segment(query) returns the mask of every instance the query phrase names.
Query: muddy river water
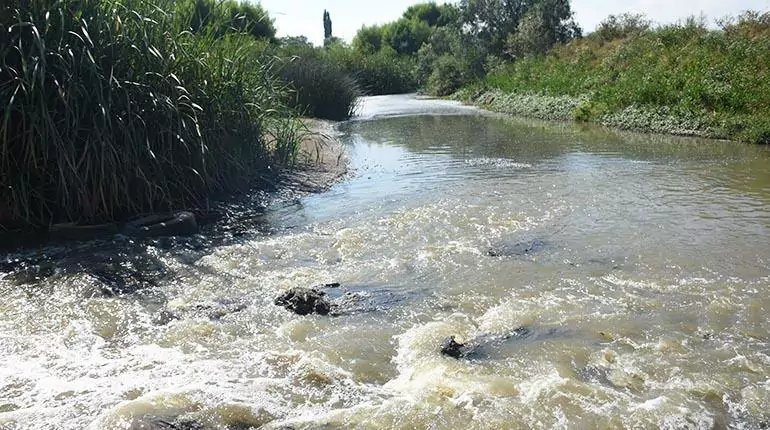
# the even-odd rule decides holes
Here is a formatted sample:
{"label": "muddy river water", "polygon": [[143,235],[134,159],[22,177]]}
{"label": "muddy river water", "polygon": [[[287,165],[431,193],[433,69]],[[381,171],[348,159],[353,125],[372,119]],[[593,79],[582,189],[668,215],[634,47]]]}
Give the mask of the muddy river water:
{"label": "muddy river water", "polygon": [[[499,117],[448,102],[421,100],[408,96],[364,98],[358,119],[338,125],[355,173],[326,192],[273,202],[251,230],[214,243],[117,241],[35,250],[5,258],[9,261],[37,253],[53,255],[39,282],[0,273],[0,429],[233,429],[400,428],[404,429],[653,428],[768,428],[770,419],[770,152],[767,148],[726,142],[630,134],[572,124],[546,123]],[[339,316],[298,316],[272,303],[284,289],[340,282],[326,294],[351,305]],[[460,341],[482,340],[478,352],[458,360],[440,355],[441,342],[452,334]],[[123,270],[118,278],[104,267]]]}

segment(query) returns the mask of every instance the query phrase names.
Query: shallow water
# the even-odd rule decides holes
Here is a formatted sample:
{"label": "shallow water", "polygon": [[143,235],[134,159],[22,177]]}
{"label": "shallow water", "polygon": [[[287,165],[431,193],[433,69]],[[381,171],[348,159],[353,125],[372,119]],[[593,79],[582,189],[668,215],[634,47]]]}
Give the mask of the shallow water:
{"label": "shallow water", "polygon": [[[274,203],[249,233],[226,241],[181,241],[174,246],[122,241],[28,251],[52,256],[53,275],[39,282],[19,282],[18,276],[0,275],[0,429],[74,429],[181,428],[186,419],[209,428],[649,428],[760,428],[770,423],[770,265],[770,153],[767,148],[724,142],[617,133],[599,128],[501,118],[447,102],[392,96],[365,99],[360,118],[340,125],[356,174],[327,192]],[[354,292],[360,307],[339,317],[295,316],[271,303],[285,289],[339,281],[342,287],[328,291],[333,298]],[[523,326],[527,335],[489,343],[470,359],[455,360],[438,354],[442,340],[451,334],[468,341],[506,335]],[[93,260],[142,279],[129,294],[115,294]],[[178,320],[157,321],[164,310],[178,315]],[[156,418],[175,423],[164,428]]]}

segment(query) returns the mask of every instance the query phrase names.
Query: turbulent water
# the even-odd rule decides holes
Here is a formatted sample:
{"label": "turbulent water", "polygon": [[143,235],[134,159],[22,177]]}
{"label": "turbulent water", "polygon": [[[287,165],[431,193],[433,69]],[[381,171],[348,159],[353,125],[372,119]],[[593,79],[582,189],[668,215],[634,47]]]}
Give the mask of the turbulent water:
{"label": "turbulent water", "polygon": [[[766,428],[770,423],[770,152],[765,148],[734,143],[627,134],[594,128],[502,118],[445,102],[393,96],[365,99],[358,119],[339,125],[356,173],[327,192],[274,203],[264,214],[253,214],[253,229],[215,241],[199,239],[140,243],[124,240],[28,250],[8,257],[6,274],[0,276],[0,429],[390,428],[705,428]],[[272,304],[284,289],[339,282],[328,296],[353,304],[340,316],[298,316]],[[458,360],[440,355],[441,340],[450,335],[480,345],[475,354]],[[11,262],[48,256],[45,268],[24,272]]]}

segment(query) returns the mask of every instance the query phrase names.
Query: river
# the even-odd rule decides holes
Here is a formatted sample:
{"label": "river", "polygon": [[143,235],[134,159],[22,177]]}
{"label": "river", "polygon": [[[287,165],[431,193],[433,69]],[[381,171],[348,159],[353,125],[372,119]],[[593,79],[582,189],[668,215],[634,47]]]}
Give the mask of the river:
{"label": "river", "polygon": [[[0,278],[0,429],[92,429],[401,428],[405,429],[652,428],[767,428],[770,422],[770,156],[769,148],[726,142],[622,133],[595,127],[504,118],[450,102],[423,100],[408,95],[364,98],[358,118],[338,125],[355,173],[326,192],[274,201],[264,213],[255,214],[254,229],[219,242],[115,242],[33,250],[7,259],[52,253],[48,277],[26,283],[7,273]],[[354,304],[340,316],[297,316],[272,303],[281,290],[339,281],[328,295]],[[441,342],[449,335],[481,346],[472,356],[456,359],[440,355]],[[115,280],[83,261],[121,268],[130,279]]]}

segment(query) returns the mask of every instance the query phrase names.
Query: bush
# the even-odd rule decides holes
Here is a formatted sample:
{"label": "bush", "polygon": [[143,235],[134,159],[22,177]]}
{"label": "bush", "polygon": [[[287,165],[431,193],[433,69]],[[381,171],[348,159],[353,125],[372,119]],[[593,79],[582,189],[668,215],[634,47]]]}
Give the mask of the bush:
{"label": "bush", "polygon": [[428,89],[431,94],[439,96],[444,96],[449,95],[459,89],[462,85],[466,83],[466,78],[467,74],[459,60],[453,56],[449,55],[443,55],[434,62],[434,69],[428,80]]}
{"label": "bush", "polygon": [[384,50],[372,55],[355,56],[349,66],[349,72],[357,81],[364,92],[369,95],[398,94],[411,92],[417,90],[417,83],[414,72],[415,66],[414,58],[399,56]]}
{"label": "bush", "polygon": [[588,36],[600,42],[609,42],[615,40],[624,39],[642,34],[650,29],[652,25],[651,21],[641,14],[627,13],[619,15],[611,15],[600,23],[594,32]]}
{"label": "bush", "polygon": [[203,205],[212,194],[245,190],[275,165],[291,162],[296,152],[297,135],[292,113],[279,102],[286,96],[269,72],[269,64],[260,61],[263,46],[250,37],[236,34],[217,39],[210,34],[184,32],[187,23],[175,13],[173,0],[156,1],[154,5],[138,0],[109,1],[67,0],[48,2],[13,0],[0,13],[0,118],[0,226],[42,226],[65,221],[91,222],[110,221],[140,213]]}
{"label": "bush", "polygon": [[319,59],[295,57],[283,66],[281,75],[283,80],[293,87],[294,91],[290,98],[290,104],[294,106],[303,114],[311,117],[335,120],[345,120],[353,115],[356,107],[356,100],[360,95],[360,91],[356,82],[339,66],[328,61]]}

